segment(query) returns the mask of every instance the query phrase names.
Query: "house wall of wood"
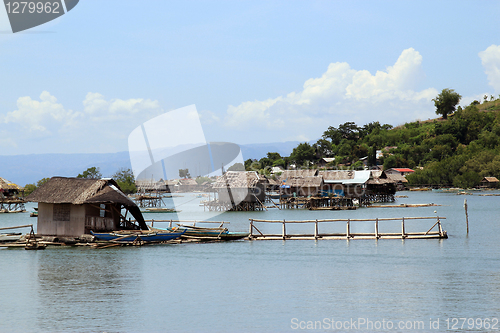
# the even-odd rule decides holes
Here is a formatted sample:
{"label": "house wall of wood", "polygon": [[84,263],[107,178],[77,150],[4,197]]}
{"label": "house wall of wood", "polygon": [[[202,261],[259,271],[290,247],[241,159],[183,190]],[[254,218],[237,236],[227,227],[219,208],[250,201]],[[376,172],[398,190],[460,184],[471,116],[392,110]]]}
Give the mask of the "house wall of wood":
{"label": "house wall of wood", "polygon": [[85,207],[82,205],[60,204],[38,203],[38,210],[37,234],[47,236],[57,236],[78,237],[84,234],[85,226]]}
{"label": "house wall of wood", "polygon": [[38,205],[38,211],[37,234],[45,236],[79,237],[84,234],[89,234],[90,230],[97,231],[108,231],[117,230],[119,226],[119,213],[115,212],[117,209],[112,209],[112,205],[105,205],[102,215],[99,205],[83,205],[40,203]]}
{"label": "house wall of wood", "polygon": [[[265,199],[265,192],[263,184],[259,184],[253,188],[232,188],[230,189],[233,199],[234,203],[247,202],[258,202],[255,197],[257,197],[263,203]],[[217,188],[218,197],[219,201],[226,202],[231,202],[230,196],[227,188]]]}
{"label": "house wall of wood", "polygon": [[498,182],[491,182],[485,181],[481,181],[480,185],[481,187],[490,188],[497,188],[498,186]]}
{"label": "house wall of wood", "polygon": [[86,212],[85,229],[85,233],[89,234],[91,230],[94,231],[113,231],[119,229],[120,215],[120,205],[105,204],[103,208],[101,205],[85,205]]}
{"label": "house wall of wood", "polygon": [[320,193],[320,187],[316,186],[303,186],[299,187],[291,186],[290,188],[286,188],[282,189],[282,193],[285,195],[290,196],[294,196],[294,192],[296,196],[305,197],[314,196],[318,196]]}

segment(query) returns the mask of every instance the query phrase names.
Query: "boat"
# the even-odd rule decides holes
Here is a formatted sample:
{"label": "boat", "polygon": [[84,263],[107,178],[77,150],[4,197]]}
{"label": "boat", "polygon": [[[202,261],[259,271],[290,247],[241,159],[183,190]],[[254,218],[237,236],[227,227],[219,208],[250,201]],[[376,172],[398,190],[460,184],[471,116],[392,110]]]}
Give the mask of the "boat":
{"label": "boat", "polygon": [[99,240],[113,242],[126,243],[130,243],[135,241],[150,242],[161,242],[175,239],[180,237],[186,231],[181,230],[176,232],[166,231],[161,232],[157,231],[117,231],[101,233],[90,231],[93,236]]}
{"label": "boat", "polygon": [[236,240],[241,239],[249,236],[249,233],[245,232],[230,232],[227,228],[223,227],[217,227],[213,228],[179,224],[179,226],[165,229],[173,232],[184,231],[181,238],[188,239],[192,239],[194,238],[202,240],[225,240],[223,241]]}
{"label": "boat", "polygon": [[0,236],[0,242],[4,243],[7,242],[14,242],[18,241],[22,237],[22,233],[1,233]]}
{"label": "boat", "polygon": [[176,210],[173,208],[146,208],[144,212],[147,213],[175,213],[180,212],[180,210]]}

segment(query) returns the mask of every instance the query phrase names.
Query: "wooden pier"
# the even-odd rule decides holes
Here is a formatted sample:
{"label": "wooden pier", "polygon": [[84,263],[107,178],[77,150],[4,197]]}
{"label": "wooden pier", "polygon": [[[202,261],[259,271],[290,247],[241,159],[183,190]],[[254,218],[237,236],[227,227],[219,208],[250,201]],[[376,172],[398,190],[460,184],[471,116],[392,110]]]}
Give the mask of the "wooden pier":
{"label": "wooden pier", "polygon": [[[431,238],[443,239],[448,238],[446,231],[442,230],[441,221],[446,217],[413,217],[391,218],[361,219],[341,219],[303,220],[299,221],[293,220],[268,220],[250,219],[249,240],[280,240],[303,239],[310,239],[314,240],[323,239],[342,239],[346,240],[357,239],[433,239]],[[428,220],[436,222],[425,232],[408,232],[407,227],[417,220]],[[282,233],[278,234],[264,234],[257,228],[256,223],[277,224],[281,224]],[[345,232],[340,232],[320,233],[318,227],[323,224],[336,224],[345,224]],[[292,224],[311,225],[311,233],[287,233],[287,225],[294,225]],[[364,233],[351,232],[351,228],[358,223],[365,223],[368,222],[373,222],[372,232]],[[381,230],[390,224],[394,228],[394,224],[400,223],[399,228],[400,232],[389,232]]]}

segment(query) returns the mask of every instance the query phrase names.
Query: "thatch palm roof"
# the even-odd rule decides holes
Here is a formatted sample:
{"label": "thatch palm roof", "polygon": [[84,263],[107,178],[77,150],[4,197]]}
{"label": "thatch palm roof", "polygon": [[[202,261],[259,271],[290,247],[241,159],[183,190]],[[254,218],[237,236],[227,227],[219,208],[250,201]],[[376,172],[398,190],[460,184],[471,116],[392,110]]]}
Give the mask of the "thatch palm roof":
{"label": "thatch palm roof", "polygon": [[286,181],[286,185],[292,187],[300,187],[304,188],[313,187],[319,187],[323,185],[323,177],[312,176],[311,177],[297,178],[290,178]]}
{"label": "thatch palm roof", "polygon": [[258,174],[257,172],[253,171],[228,171],[222,176],[217,179],[213,186],[214,189],[221,188],[225,188],[228,186],[231,188],[252,188],[256,187],[259,182],[267,182],[267,178]]}
{"label": "thatch palm roof", "polygon": [[0,177],[0,190],[21,190],[21,188],[17,185],[4,178]]}
{"label": "thatch palm roof", "polygon": [[318,174],[318,170],[314,169],[312,170],[285,170],[280,176],[280,181],[286,180],[290,180],[292,178],[303,178],[317,176]]}
{"label": "thatch palm roof", "polygon": [[351,179],[354,179],[355,174],[355,170],[329,170],[325,171],[323,170],[318,172],[319,176],[322,176],[325,181],[339,181]]}
{"label": "thatch palm roof", "polygon": [[484,177],[482,181],[483,182],[488,182],[492,183],[495,182],[495,183],[500,181],[495,177]]}
{"label": "thatch palm roof", "polygon": [[94,179],[76,178],[52,177],[50,180],[37,189],[27,197],[27,201],[54,204],[65,204],[63,203],[78,205],[94,203],[95,204],[120,204],[127,208],[138,222],[142,229],[148,229],[138,206],[122,192],[117,183],[112,179]]}

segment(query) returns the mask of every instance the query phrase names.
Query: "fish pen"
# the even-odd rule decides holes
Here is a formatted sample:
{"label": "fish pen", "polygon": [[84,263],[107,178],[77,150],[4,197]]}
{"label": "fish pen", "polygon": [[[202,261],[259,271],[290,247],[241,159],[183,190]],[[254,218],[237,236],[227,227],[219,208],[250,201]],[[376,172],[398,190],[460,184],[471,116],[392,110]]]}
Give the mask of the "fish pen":
{"label": "fish pen", "polygon": [[354,203],[352,198],[338,197],[333,196],[331,197],[296,197],[280,198],[280,205],[282,209],[299,209],[322,210],[353,210],[357,208]]}
{"label": "fish pen", "polygon": [[[357,239],[430,239],[434,238],[443,239],[448,238],[447,233],[442,227],[441,222],[445,217],[413,217],[391,218],[359,219],[338,219],[294,220],[272,220],[250,219],[249,240],[276,240],[309,239],[315,240],[322,239],[342,239],[346,240]],[[427,224],[427,220],[436,221],[430,228],[426,227],[427,231],[417,231],[413,230],[416,221],[421,221]],[[256,223],[267,225],[274,225],[276,229],[281,224],[281,233],[264,233],[259,229],[264,229],[260,224],[257,228]],[[309,232],[303,232],[304,228],[298,228],[300,233],[289,231],[295,226],[306,226],[310,226]],[[366,223],[373,224],[369,227],[372,231],[363,230],[362,232],[353,229],[357,226],[363,224],[362,229],[367,229]],[[320,232],[320,224],[324,228],[329,225],[331,230],[324,232]]]}
{"label": "fish pen", "polygon": [[372,204],[373,203],[382,203],[395,202],[395,195],[393,194],[373,193],[369,194],[364,194],[360,199],[360,205],[364,206],[368,206]]}
{"label": "fish pen", "polygon": [[207,201],[203,202],[204,210],[212,211],[222,211],[220,212],[229,211],[257,211],[268,210],[260,200],[259,202],[257,197],[257,201],[243,201],[238,203],[238,204],[230,202],[218,200]]}

